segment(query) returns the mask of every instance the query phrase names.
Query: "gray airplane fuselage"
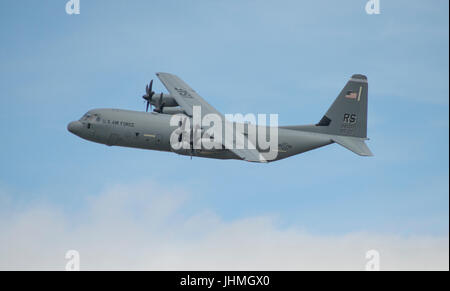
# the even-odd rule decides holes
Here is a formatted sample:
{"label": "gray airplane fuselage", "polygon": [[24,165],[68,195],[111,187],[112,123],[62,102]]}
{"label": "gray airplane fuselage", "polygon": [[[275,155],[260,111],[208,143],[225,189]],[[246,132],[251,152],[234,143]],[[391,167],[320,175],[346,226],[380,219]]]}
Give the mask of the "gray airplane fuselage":
{"label": "gray airplane fuselage", "polygon": [[[314,124],[273,127],[243,123],[232,122],[207,102],[194,90],[177,76],[169,73],[156,73],[158,77],[169,92],[157,94],[152,91],[153,79],[146,87],[146,95],[141,97],[146,101],[146,112],[150,104],[156,106],[153,113],[116,109],[93,109],[86,113],[80,120],[71,122],[67,127],[70,132],[84,139],[110,146],[118,146],[172,152],[183,155],[222,159],[235,159],[253,162],[267,162],[279,160],[330,144],[336,143],[360,156],[374,156],[366,144],[367,135],[368,81],[366,75],[353,74],[319,122]],[[241,120],[238,115],[234,115],[234,120]]]}
{"label": "gray airplane fuselage", "polygon": [[[177,127],[170,126],[170,120],[172,115],[153,112],[149,113],[136,111],[117,109],[94,109],[85,114],[80,120],[69,123],[68,130],[72,133],[84,139],[94,142],[111,146],[118,146],[172,152],[183,155],[221,159],[242,159],[230,151],[230,150],[222,148],[209,150],[203,149],[197,149],[193,151],[186,149],[174,150],[170,143],[170,137],[172,133]],[[282,159],[333,143],[328,135],[315,132],[296,130],[278,127],[278,153],[276,157],[273,161]],[[266,127],[266,133],[269,134],[269,127]],[[259,148],[258,143],[255,147]]]}

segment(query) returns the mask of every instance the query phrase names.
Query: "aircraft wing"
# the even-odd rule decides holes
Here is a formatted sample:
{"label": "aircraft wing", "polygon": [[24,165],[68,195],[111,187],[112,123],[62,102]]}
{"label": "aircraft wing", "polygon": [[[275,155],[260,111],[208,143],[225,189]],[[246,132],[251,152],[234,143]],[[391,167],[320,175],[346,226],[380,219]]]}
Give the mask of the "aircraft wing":
{"label": "aircraft wing", "polygon": [[237,155],[244,160],[251,162],[267,162],[261,153],[256,149],[230,149],[233,153]]}
{"label": "aircraft wing", "polygon": [[[201,106],[202,118],[207,114],[213,113],[219,115],[223,122],[227,122],[224,116],[200,96],[193,89],[177,76],[167,73],[160,72],[156,74],[157,76],[178,104],[185,112],[185,113],[191,117],[193,116],[193,106]],[[230,150],[239,157],[245,160],[255,162],[267,162],[265,160],[257,149],[237,149],[231,148]],[[233,140],[229,140],[235,138],[225,136],[226,140],[225,145],[230,144],[234,144]],[[244,139],[247,143],[251,143],[245,135]]]}
{"label": "aircraft wing", "polygon": [[188,85],[185,82],[175,75],[167,73],[156,73],[157,76],[176,101],[181,108],[186,112],[186,114],[192,117],[193,113],[193,106],[201,106],[202,113],[202,117],[207,114],[213,113],[217,114],[223,118],[222,114],[209,104],[200,96]]}

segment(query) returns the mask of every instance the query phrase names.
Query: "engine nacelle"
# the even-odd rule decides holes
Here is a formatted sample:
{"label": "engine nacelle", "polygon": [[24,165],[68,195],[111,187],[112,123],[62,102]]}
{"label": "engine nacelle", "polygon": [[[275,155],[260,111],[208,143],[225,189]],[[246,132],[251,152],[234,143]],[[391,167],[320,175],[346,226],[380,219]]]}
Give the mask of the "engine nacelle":
{"label": "engine nacelle", "polygon": [[[164,102],[164,107],[174,107],[178,106],[178,105],[175,99],[169,94],[163,94],[162,101],[163,104]],[[155,94],[152,99],[150,103],[154,106],[157,106],[158,102],[159,104],[160,94]]]}
{"label": "engine nacelle", "polygon": [[185,114],[184,110],[180,107],[176,106],[178,107],[164,107],[162,111],[163,114],[175,115],[176,114]]}

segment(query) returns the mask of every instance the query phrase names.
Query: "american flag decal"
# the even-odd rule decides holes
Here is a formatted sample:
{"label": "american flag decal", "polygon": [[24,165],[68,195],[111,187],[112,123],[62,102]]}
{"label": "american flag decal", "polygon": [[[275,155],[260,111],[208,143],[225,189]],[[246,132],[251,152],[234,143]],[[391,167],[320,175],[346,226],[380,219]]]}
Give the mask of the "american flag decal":
{"label": "american flag decal", "polygon": [[345,98],[354,99],[358,98],[357,97],[357,93],[352,91],[347,91],[346,96],[345,94]]}

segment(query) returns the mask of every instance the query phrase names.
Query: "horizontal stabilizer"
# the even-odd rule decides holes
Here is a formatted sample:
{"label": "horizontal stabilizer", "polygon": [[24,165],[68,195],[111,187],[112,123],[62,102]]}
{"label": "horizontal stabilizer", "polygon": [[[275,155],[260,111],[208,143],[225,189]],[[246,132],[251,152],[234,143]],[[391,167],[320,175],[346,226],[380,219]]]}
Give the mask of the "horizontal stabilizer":
{"label": "horizontal stabilizer", "polygon": [[365,138],[361,138],[345,136],[335,136],[331,139],[335,142],[355,153],[362,156],[373,156],[372,152],[370,150],[365,143]]}

